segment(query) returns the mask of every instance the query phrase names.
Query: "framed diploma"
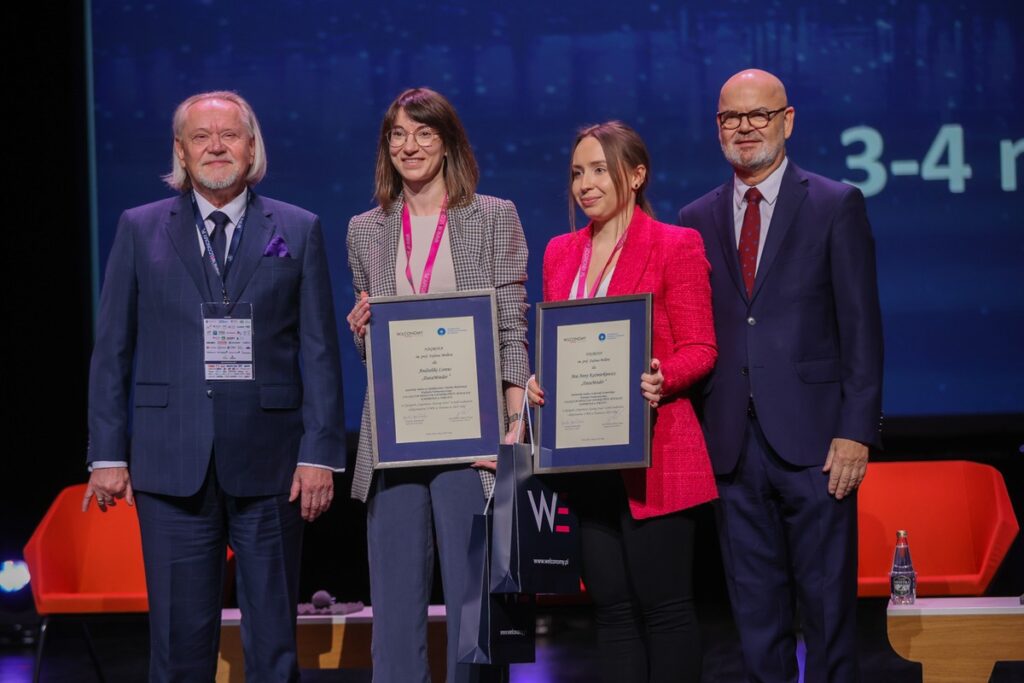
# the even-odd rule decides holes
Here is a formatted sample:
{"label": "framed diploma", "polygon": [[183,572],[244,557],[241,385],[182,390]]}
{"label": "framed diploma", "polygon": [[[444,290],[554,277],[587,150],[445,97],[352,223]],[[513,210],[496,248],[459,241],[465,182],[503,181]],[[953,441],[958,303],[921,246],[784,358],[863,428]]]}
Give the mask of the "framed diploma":
{"label": "framed diploma", "polygon": [[650,467],[650,409],[640,390],[640,377],[650,366],[651,294],[623,296],[543,303],[537,306],[537,380],[545,392],[545,405],[537,413],[538,448],[535,453],[535,472],[557,472]]}
{"label": "framed diploma", "polygon": [[504,433],[501,375],[497,341],[496,301],[493,289],[435,294],[370,298],[372,314],[365,338],[373,460],[375,469],[457,463],[495,458]]}

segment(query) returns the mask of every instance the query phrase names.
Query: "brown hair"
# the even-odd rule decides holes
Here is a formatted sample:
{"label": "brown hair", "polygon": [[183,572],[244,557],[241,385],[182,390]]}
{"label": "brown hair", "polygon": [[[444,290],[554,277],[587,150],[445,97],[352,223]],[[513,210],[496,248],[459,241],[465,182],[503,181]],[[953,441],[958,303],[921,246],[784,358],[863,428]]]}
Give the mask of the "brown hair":
{"label": "brown hair", "polygon": [[[616,194],[619,198],[626,197],[630,189],[627,180],[628,172],[642,165],[647,171],[639,188],[636,192],[636,204],[649,216],[654,217],[654,210],[644,194],[651,176],[650,156],[645,144],[639,134],[626,124],[617,120],[586,126],[579,130],[572,147],[573,153],[584,138],[594,137],[601,145]],[[570,156],[569,179],[569,196],[568,201],[571,230],[576,230],[576,202],[571,189],[573,176],[572,161]]]}
{"label": "brown hair", "polygon": [[442,169],[448,194],[448,207],[460,207],[469,204],[475,192],[479,177],[479,169],[464,129],[455,109],[443,95],[427,88],[422,87],[405,90],[397,97],[387,110],[381,125],[375,172],[375,200],[386,213],[402,190],[402,179],[391,160],[388,137],[400,111],[404,109],[407,115],[416,122],[429,126],[438,133],[445,147],[445,157]]}

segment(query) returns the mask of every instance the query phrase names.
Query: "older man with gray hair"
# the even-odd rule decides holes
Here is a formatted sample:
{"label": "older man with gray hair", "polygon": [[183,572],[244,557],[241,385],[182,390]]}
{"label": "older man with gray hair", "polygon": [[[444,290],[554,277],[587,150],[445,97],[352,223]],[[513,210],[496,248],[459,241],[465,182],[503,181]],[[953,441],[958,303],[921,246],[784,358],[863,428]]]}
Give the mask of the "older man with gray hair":
{"label": "older man with gray hair", "polygon": [[252,107],[236,93],[221,91],[193,95],[180,104],[174,115],[172,170],[164,179],[179,195],[123,212],[109,258],[98,313],[89,387],[89,482],[82,509],[94,498],[101,511],[121,500],[138,508],[149,597],[151,642],[150,681],[213,680],[216,671],[226,545],[235,550],[246,676],[249,681],[298,680],[295,625],[303,519],[310,522],[329,507],[333,494],[333,472],[343,470],[344,459],[337,329],[319,218],[301,208],[256,195],[252,188],[266,173],[266,152]]}

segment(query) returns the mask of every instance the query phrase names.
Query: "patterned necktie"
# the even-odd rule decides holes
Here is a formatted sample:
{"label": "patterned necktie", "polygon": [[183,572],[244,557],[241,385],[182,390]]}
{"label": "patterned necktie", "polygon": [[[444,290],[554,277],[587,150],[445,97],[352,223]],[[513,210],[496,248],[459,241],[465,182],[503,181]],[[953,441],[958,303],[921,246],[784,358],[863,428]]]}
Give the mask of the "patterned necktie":
{"label": "patterned necktie", "polygon": [[214,228],[212,236],[212,243],[214,254],[221,272],[223,273],[226,247],[227,242],[226,237],[226,227],[230,220],[226,214],[220,211],[214,211],[207,218],[214,223]]}
{"label": "patterned necktie", "polygon": [[760,215],[759,204],[763,196],[756,187],[750,187],[745,194],[747,204],[742,224],[738,246],[738,252],[742,274],[748,297],[752,295],[755,279],[758,249],[760,238]]}

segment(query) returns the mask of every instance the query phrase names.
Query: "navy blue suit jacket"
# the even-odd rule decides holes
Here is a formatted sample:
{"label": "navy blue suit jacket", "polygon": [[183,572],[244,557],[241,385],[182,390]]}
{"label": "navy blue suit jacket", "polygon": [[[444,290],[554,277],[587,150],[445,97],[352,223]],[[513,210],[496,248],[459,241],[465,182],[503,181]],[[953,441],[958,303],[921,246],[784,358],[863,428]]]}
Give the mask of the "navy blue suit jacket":
{"label": "navy blue suit jacket", "polygon": [[[220,486],[232,496],[260,496],[287,493],[297,462],[343,468],[345,459],[339,353],[332,296],[319,218],[297,207],[256,195],[250,204],[238,250],[228,273],[227,288],[231,300],[253,304],[255,381],[208,381],[204,379],[201,303],[221,299],[213,271],[203,264],[189,195],[184,194],[123,212],[108,262],[101,297],[90,376],[88,461],[128,461],[134,489],[153,493],[187,497],[197,492],[205,479],[213,452]],[[267,245],[277,235],[285,241],[288,256],[263,256]]]}
{"label": "navy blue suit jacket", "polygon": [[699,230],[711,265],[713,308],[719,351],[716,368],[705,388],[702,420],[715,473],[731,473],[738,461],[746,428],[748,400],[752,395],[759,423],[771,446],[784,460],[799,466],[823,465],[833,438],[841,437],[880,447],[883,346],[873,240],[862,193],[852,186],[801,170],[791,160],[784,174],[756,276],[752,297],[748,297],[740,274],[734,224],[732,180],[680,210],[679,223]]}

